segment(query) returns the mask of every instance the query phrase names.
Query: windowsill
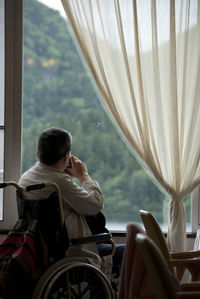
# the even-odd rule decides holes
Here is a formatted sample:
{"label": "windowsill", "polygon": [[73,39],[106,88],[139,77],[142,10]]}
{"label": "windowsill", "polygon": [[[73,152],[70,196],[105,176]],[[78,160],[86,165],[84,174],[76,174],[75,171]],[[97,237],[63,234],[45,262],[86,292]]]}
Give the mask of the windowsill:
{"label": "windowsill", "polygon": [[[112,233],[113,237],[125,237],[126,235],[126,231],[121,231],[111,230],[110,232]],[[186,233],[187,237],[188,238],[196,238],[196,233],[192,232],[188,232]],[[165,232],[164,231],[164,236],[167,237],[167,233]]]}
{"label": "windowsill", "polygon": [[[110,232],[112,233],[113,237],[126,237],[126,231],[121,231],[111,230]],[[196,238],[196,233],[188,232],[186,233],[187,237],[188,238]],[[10,230],[5,229],[1,229],[3,230],[0,230],[0,235],[6,235],[8,234]],[[165,237],[167,237],[167,233],[165,231],[164,233]]]}

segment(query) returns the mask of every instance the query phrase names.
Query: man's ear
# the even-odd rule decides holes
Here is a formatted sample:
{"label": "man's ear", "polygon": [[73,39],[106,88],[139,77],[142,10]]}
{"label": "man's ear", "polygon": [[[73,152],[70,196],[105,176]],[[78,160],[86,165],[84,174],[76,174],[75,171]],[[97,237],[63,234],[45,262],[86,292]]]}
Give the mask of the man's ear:
{"label": "man's ear", "polygon": [[71,155],[67,152],[64,158],[65,158],[65,162],[67,162],[69,158],[69,155]]}

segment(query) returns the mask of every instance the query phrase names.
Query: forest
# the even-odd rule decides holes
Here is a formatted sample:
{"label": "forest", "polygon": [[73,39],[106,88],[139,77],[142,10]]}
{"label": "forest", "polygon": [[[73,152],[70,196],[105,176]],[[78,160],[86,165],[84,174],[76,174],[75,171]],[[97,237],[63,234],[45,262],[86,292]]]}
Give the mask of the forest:
{"label": "forest", "polygon": [[[69,130],[73,136],[72,153],[86,163],[91,177],[99,182],[104,195],[105,203],[103,212],[106,216],[108,223],[126,223],[130,221],[140,222],[139,209],[145,209],[151,211],[157,218],[159,222],[163,223],[167,216],[166,208],[169,202],[165,195],[155,184],[123,141],[102,105],[103,101],[97,91],[74,41],[68,23],[58,12],[47,7],[35,0],[24,0],[23,69],[23,135],[22,168],[23,172],[36,162],[35,153],[37,137],[43,129],[50,127],[59,127]],[[190,199],[185,202],[189,212]]]}

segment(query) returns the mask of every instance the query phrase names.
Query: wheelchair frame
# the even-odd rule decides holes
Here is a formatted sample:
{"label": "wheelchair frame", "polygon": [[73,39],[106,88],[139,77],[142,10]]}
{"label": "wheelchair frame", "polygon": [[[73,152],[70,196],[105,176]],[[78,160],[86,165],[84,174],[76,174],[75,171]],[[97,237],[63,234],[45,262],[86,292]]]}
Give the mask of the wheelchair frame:
{"label": "wheelchair frame", "polygon": [[[103,298],[108,299],[114,299],[115,295],[109,280],[103,272],[96,267],[84,261],[80,258],[74,257],[63,257],[52,264],[42,273],[34,288],[31,298],[36,299],[64,298],[67,299],[99,299]],[[4,188],[8,186],[13,186],[16,188],[18,195],[22,196],[23,191],[29,192],[33,190],[41,189],[47,186],[53,186],[55,189],[57,194],[60,218],[60,224],[62,228],[65,226],[64,216],[63,212],[61,194],[60,190],[57,184],[53,182],[42,183],[28,186],[24,189],[22,188],[16,183],[12,181],[0,183],[0,188]],[[114,255],[115,247],[111,233],[104,233],[102,234],[94,235],[87,237],[69,239],[69,246],[77,246],[94,242],[108,242],[112,244],[112,251],[111,255]],[[18,203],[18,212],[20,215],[20,208]],[[30,202],[30,199],[26,198],[24,199]],[[39,201],[41,199],[35,199],[35,201]]]}

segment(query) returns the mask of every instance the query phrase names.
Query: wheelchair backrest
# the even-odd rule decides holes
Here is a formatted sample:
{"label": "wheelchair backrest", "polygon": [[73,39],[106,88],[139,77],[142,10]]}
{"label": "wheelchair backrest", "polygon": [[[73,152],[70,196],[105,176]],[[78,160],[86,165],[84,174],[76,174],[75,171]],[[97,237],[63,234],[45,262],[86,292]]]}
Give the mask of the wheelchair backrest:
{"label": "wheelchair backrest", "polygon": [[62,223],[60,215],[60,210],[58,198],[58,192],[53,192],[48,198],[38,199],[29,199],[24,197],[21,192],[17,191],[17,203],[19,219],[24,219],[28,222],[33,219],[38,219],[39,223],[40,230],[45,241],[47,245],[49,253],[49,256],[55,260],[62,258],[66,249],[68,248],[69,244],[68,234],[67,233],[66,226]]}

